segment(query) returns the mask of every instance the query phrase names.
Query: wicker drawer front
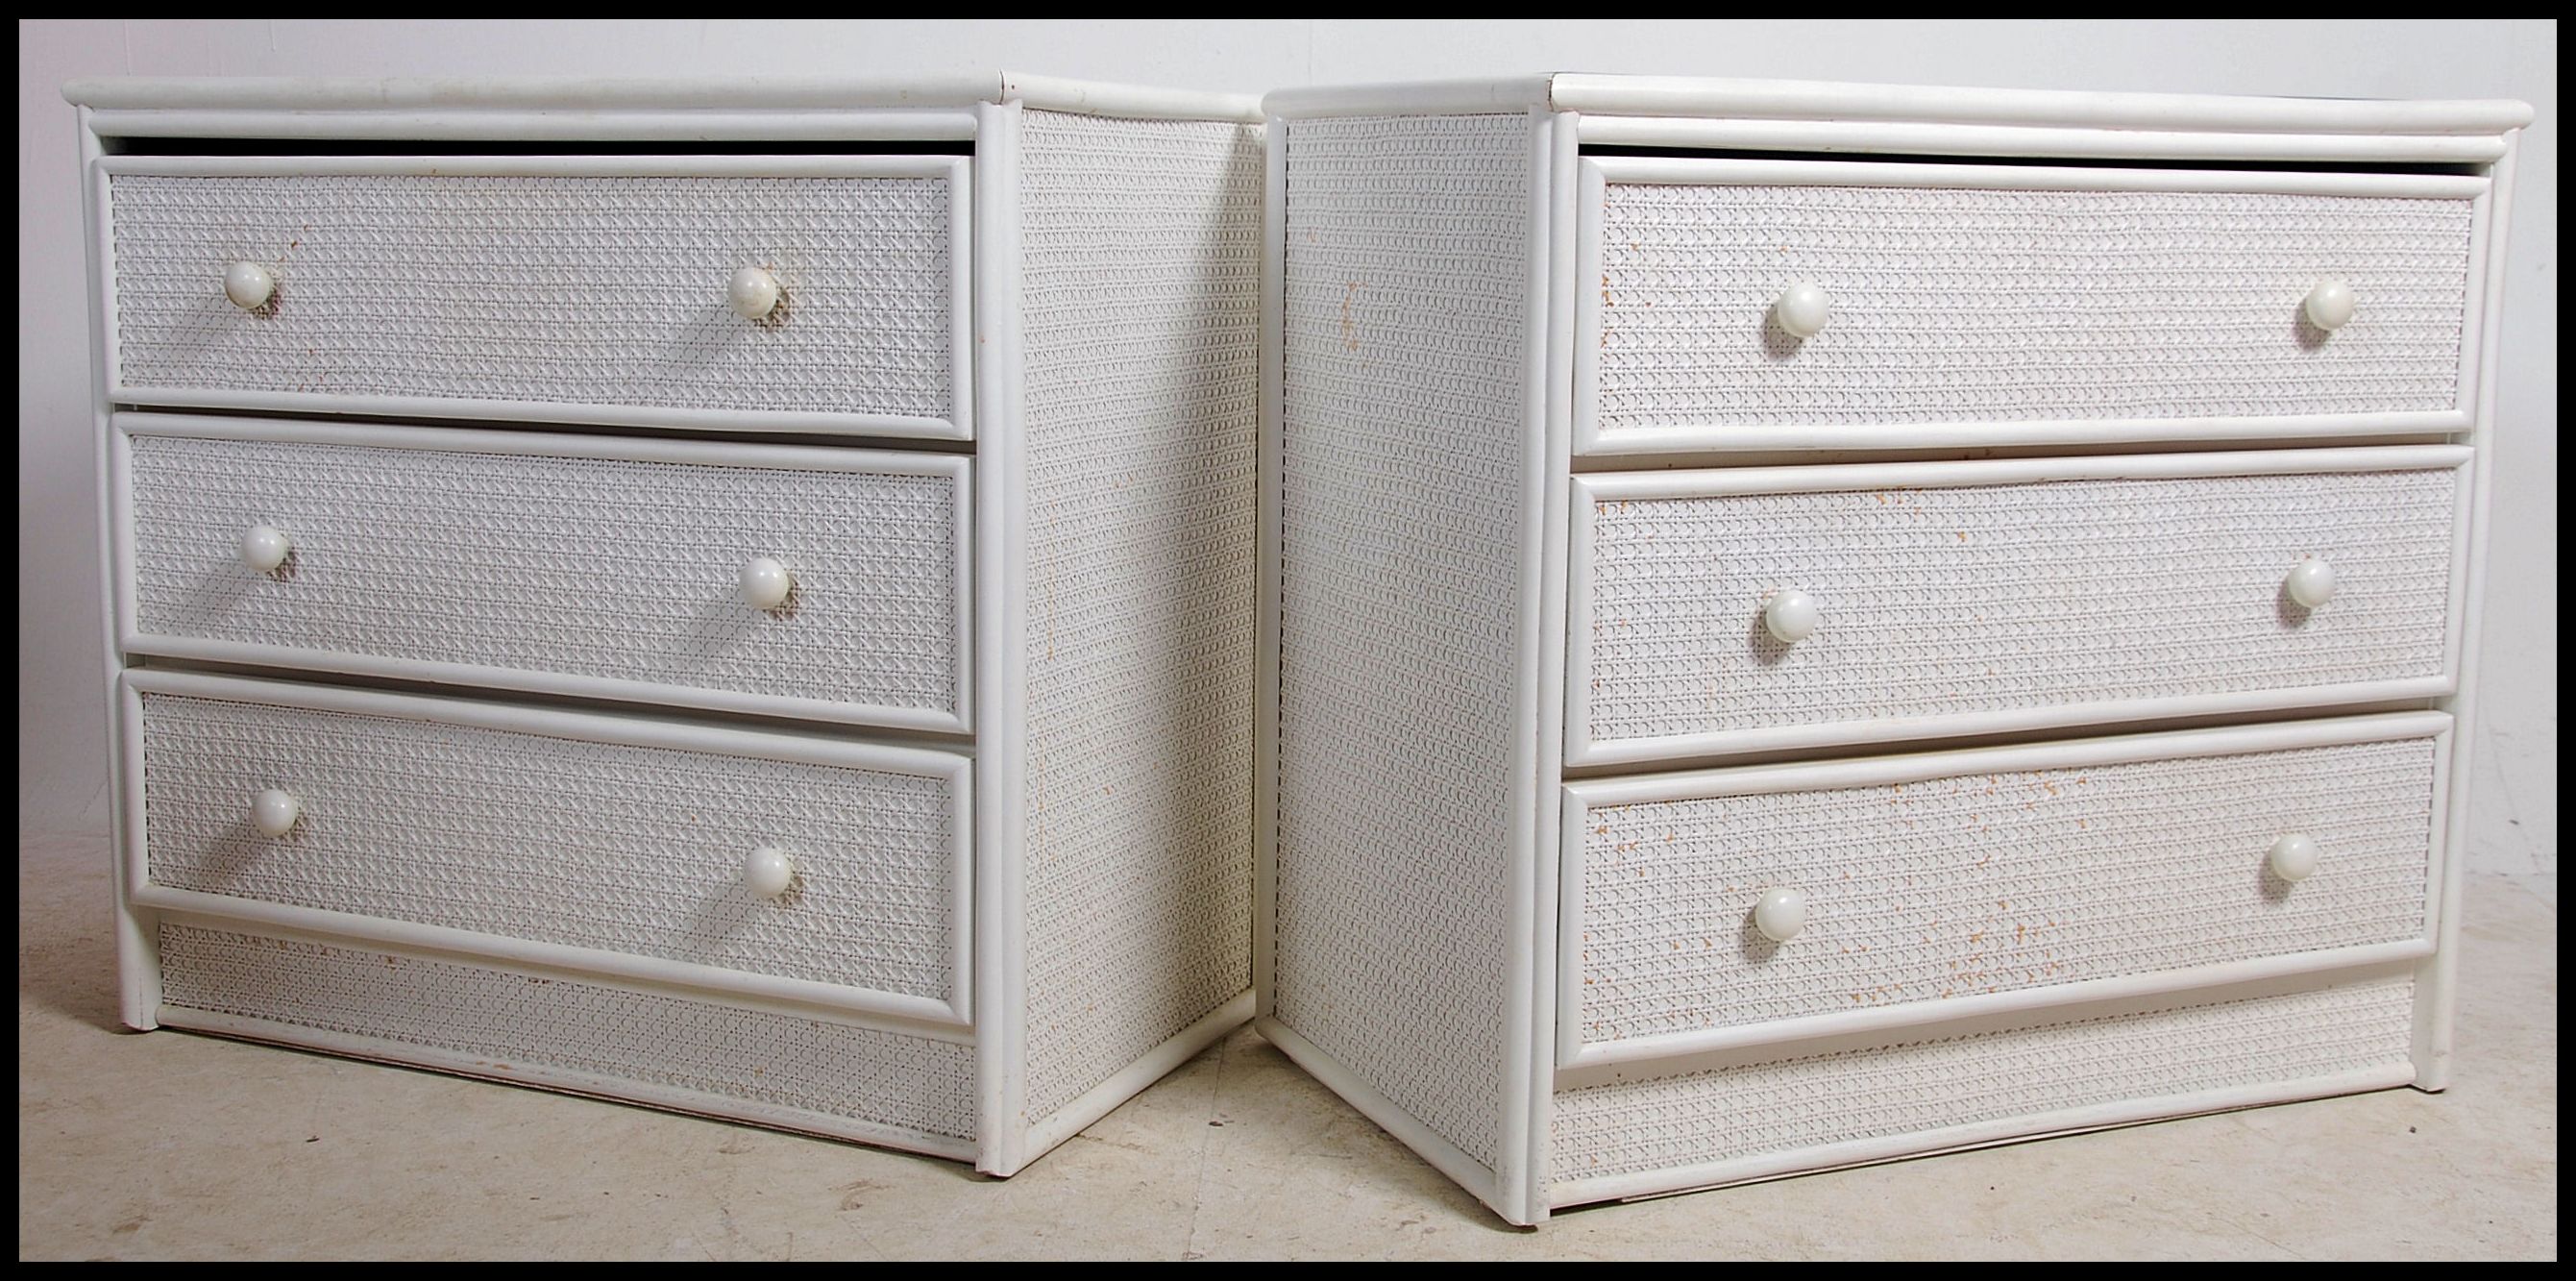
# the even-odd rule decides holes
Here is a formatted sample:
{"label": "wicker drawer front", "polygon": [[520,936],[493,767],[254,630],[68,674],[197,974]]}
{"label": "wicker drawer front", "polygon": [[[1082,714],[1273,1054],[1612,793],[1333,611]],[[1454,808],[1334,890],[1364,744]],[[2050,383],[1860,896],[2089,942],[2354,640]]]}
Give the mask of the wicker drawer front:
{"label": "wicker drawer front", "polygon": [[[2442,694],[2454,670],[2465,448],[2425,447],[2300,453],[1648,473],[1577,478],[1575,486],[1568,761],[1580,764],[1640,761],[1714,752],[2071,725],[2130,716],[2175,715]],[[1821,617],[1804,639],[1784,643],[1765,618],[1786,593],[1805,594]],[[2292,570],[2312,559],[2332,568],[2335,591],[2322,608],[2300,608],[2289,594]]]}
{"label": "wicker drawer front", "polygon": [[[1591,452],[1795,444],[1785,430],[1831,437],[1901,424],[1927,437],[1986,429],[1993,439],[2115,437],[2211,438],[2353,429],[2372,416],[2413,415],[2375,425],[2379,430],[2465,429],[2483,178],[2149,173],[1894,166],[1671,161],[1588,161],[1598,196],[1585,242],[1600,288],[1584,301],[1582,446]],[[1793,284],[1822,287],[1831,307],[1823,329],[1799,341],[1772,320],[1773,303]],[[2327,280],[2347,283],[2357,303],[2353,318],[2330,334],[2306,320],[2307,295]],[[1881,430],[1872,440],[1901,444],[1907,433]],[[2300,183],[2323,191],[2260,190]]]}
{"label": "wicker drawer front", "polygon": [[[102,161],[108,233],[113,399],[129,403],[635,423],[742,431],[831,431],[964,438],[970,421],[964,393],[966,162],[958,157],[133,158]],[[768,271],[785,301],[756,322],[729,306],[729,283],[745,267]],[[235,262],[266,269],[275,287],[269,302],[247,311],[226,296],[225,281]]]}
{"label": "wicker drawer front", "polygon": [[[223,661],[249,661],[958,731],[968,727],[968,461],[942,455],[610,440],[487,432],[244,423],[134,415],[119,418],[130,539],[123,552],[127,648]],[[795,595],[780,609],[758,610],[740,597],[744,566],[765,556],[791,570]],[[245,531],[266,526],[291,540],[292,558],[272,572],[254,572],[240,558]]]}
{"label": "wicker drawer front", "polygon": [[[142,901],[163,890],[192,892],[179,906],[222,913],[233,899],[466,932],[451,944],[471,950],[481,935],[911,997],[917,1009],[962,1006],[965,990],[967,789],[965,757],[438,700],[170,674],[129,675],[128,741],[136,746]],[[785,853],[795,872],[785,895],[763,899],[744,883],[746,856],[766,846]],[[258,825],[255,799],[272,790],[294,798],[293,826],[272,837]],[[364,935],[368,924],[341,920],[314,925]]]}
{"label": "wicker drawer front", "polygon": [[164,922],[158,930],[164,1024],[310,1045],[337,1052],[669,1107],[951,1155],[970,1155],[975,1120],[973,1046],[733,1006],[675,995],[313,941]]}
{"label": "wicker drawer front", "polygon": [[[2425,939],[2447,717],[2421,713],[2245,731],[2211,731],[1798,767],[1763,767],[1570,787],[1565,890],[1581,932],[1561,949],[1573,1046],[1598,1044]],[[1801,896],[1805,925],[1780,943],[1758,929],[1754,905],[1775,889]],[[2294,884],[2269,870],[2274,843],[2304,833],[2321,852],[2316,872]],[[2302,746],[2264,746],[2284,733],[2306,736]]]}
{"label": "wicker drawer front", "polygon": [[2399,1085],[2413,1080],[2415,981],[2403,977],[2307,991],[1904,1043],[1563,1091],[1555,1096],[1550,1162],[1557,1203],[1569,1204],[1654,1190],[1650,1177],[1622,1187],[1628,1177],[1686,1170],[1680,1186],[1706,1186],[2015,1138]]}

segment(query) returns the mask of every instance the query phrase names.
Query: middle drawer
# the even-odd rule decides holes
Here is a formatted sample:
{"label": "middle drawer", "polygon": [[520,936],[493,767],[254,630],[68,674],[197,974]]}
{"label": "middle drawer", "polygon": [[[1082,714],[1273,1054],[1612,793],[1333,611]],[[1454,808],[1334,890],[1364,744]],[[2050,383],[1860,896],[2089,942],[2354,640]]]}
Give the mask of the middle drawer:
{"label": "middle drawer", "polygon": [[2466,447],[2416,447],[1583,475],[1573,481],[1566,764],[1575,766],[2433,696],[2452,688],[2463,561]]}
{"label": "middle drawer", "polygon": [[[327,670],[957,732],[970,729],[970,461],[953,455],[415,428],[388,428],[123,414],[111,436],[121,640],[127,652]],[[777,608],[759,609],[742,597],[747,566],[770,560],[792,577],[792,592]],[[274,566],[244,556],[262,542]]]}

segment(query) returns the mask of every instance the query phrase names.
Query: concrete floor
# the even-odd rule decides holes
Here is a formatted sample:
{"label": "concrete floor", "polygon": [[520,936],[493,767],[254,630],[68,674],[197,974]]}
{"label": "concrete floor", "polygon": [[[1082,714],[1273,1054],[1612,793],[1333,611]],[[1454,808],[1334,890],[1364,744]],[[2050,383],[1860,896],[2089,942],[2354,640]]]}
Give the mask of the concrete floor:
{"label": "concrete floor", "polygon": [[2556,1256],[2556,912],[2554,879],[2475,877],[2468,897],[2457,1085],[2442,1097],[2406,1090],[2221,1115],[1569,1213],[1536,1232],[1510,1229],[1247,1031],[1238,1032],[1009,1182],[987,1182],[963,1166],[592,1101],[179,1033],[130,1034],[116,1029],[102,842],[23,839],[20,881],[20,1246],[21,1258],[1267,1258],[2551,1258]]}

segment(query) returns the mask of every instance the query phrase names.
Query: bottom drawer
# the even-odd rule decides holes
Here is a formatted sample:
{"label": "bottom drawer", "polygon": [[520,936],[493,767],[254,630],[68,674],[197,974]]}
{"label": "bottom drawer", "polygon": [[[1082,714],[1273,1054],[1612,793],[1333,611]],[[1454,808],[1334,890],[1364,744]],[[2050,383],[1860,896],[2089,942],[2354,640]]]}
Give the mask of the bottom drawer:
{"label": "bottom drawer", "polygon": [[[461,700],[138,670],[125,676],[124,730],[132,890],[137,904],[407,947],[434,948],[939,1022],[965,1023],[971,949],[969,758],[959,753]],[[766,885],[755,875],[772,858],[785,861],[787,882]]]}
{"label": "bottom drawer", "polygon": [[[1777,1023],[1891,1026],[2042,1004],[2078,985],[2212,986],[2231,977],[2429,952],[2450,718],[2440,713],[2410,713],[1574,783],[1567,788],[1564,902],[1580,933],[1560,954],[1567,1061],[1661,1057],[1678,1050],[1779,1040]],[[1758,903],[1795,894],[1798,919],[1778,943],[1763,934]]]}
{"label": "bottom drawer", "polygon": [[216,1032],[969,1159],[975,1155],[974,1046],[725,1005],[668,994],[471,964],[168,922],[159,931],[162,997],[158,1020],[170,1026]]}
{"label": "bottom drawer", "polygon": [[1559,1206],[1722,1184],[2053,1133],[2411,1083],[2414,979],[2402,976],[2309,991],[1860,1049],[1563,1091],[1554,1097],[1550,1199]]}

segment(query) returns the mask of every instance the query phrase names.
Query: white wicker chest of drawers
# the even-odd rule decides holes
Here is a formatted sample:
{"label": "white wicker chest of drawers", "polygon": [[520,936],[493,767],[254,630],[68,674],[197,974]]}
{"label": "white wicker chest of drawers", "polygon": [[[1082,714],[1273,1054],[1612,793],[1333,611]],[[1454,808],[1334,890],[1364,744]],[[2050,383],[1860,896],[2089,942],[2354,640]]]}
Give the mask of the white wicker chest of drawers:
{"label": "white wicker chest of drawers", "polygon": [[2446,1080],[2493,347],[2517,104],[2236,99],[1558,76],[1271,94],[1263,456],[1262,643],[1253,966],[1261,1032],[1511,1222],[1536,1223],[1557,1208],[2222,1108]]}
{"label": "white wicker chest of drawers", "polygon": [[912,83],[113,81],[77,84],[87,175],[115,761],[122,1016],[131,1026],[202,1029],[942,1154],[1007,1176],[1247,1018],[1260,132],[1253,101],[998,75]]}

